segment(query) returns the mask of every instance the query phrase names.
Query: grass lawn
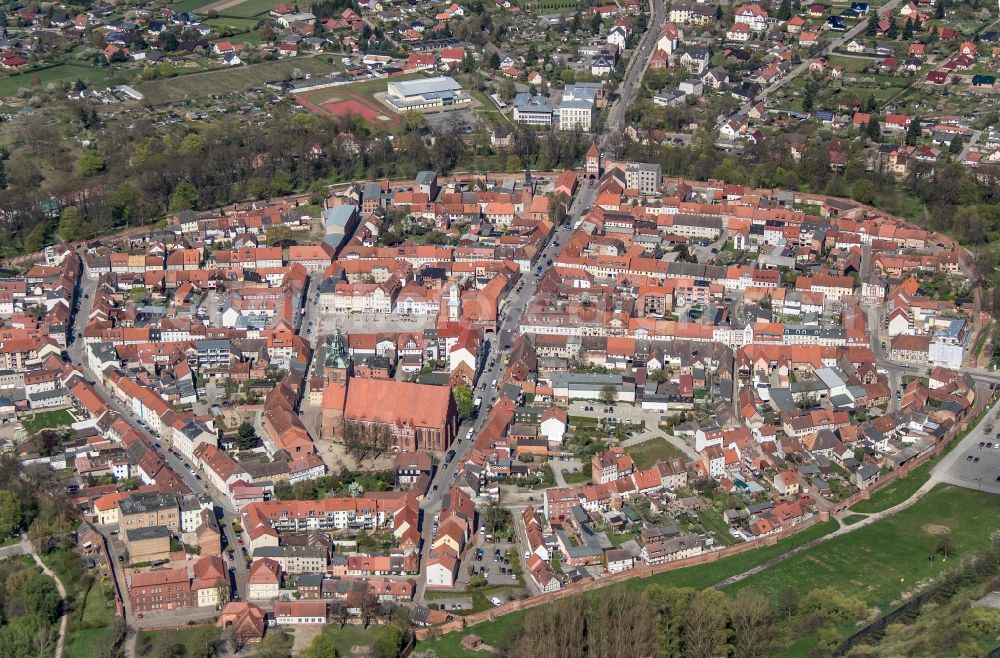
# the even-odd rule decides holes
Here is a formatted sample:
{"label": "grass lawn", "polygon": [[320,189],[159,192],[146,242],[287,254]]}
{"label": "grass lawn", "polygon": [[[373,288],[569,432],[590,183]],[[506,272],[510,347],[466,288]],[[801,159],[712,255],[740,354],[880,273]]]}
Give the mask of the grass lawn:
{"label": "grass lawn", "polygon": [[[742,572],[788,550],[833,531],[837,527],[833,521],[815,525],[772,546],[764,547],[714,562],[687,568],[660,573],[648,578],[636,578],[626,581],[621,585],[631,590],[639,590],[654,584],[670,587],[692,587],[702,589],[713,585],[728,577]],[[460,644],[461,638],[470,633],[478,635],[488,644],[497,645],[518,630],[525,612],[521,611],[498,617],[495,621],[478,624],[465,630],[446,634],[439,638],[418,643],[417,651],[433,649],[440,658],[460,657],[477,655],[463,650]]]}
{"label": "grass lawn", "polygon": [[153,655],[156,651],[144,654],[142,648],[147,636],[154,645],[161,638],[166,638],[172,644],[184,646],[184,653],[176,654],[180,658],[205,655],[198,646],[203,641],[204,633],[211,633],[211,636],[217,639],[221,634],[221,630],[213,626],[188,626],[184,628],[173,630],[160,630],[153,632],[141,631],[137,643],[138,655]]}
{"label": "grass lawn", "polygon": [[375,640],[375,636],[369,629],[365,629],[360,626],[349,624],[341,628],[338,626],[329,626],[325,628],[323,632],[331,638],[340,656],[349,656],[353,655],[352,648],[356,646],[369,646],[373,644]]}
{"label": "grass lawn", "polygon": [[232,92],[262,85],[269,81],[284,79],[297,69],[303,73],[320,76],[330,74],[336,69],[320,57],[298,57],[296,58],[264,62],[251,65],[234,67],[170,78],[145,81],[137,85],[137,89],[145,95],[147,102],[155,104],[186,100],[203,99],[214,93]]}
{"label": "grass lawn", "polygon": [[60,85],[65,82],[75,83],[78,79],[89,85],[96,86],[107,86],[111,84],[107,75],[115,73],[111,68],[103,69],[91,66],[68,64],[64,64],[41,70],[24,72],[19,74],[0,77],[0,97],[14,96],[20,88],[43,87],[50,83]]}
{"label": "grass lawn", "polygon": [[229,27],[236,31],[246,31],[254,29],[259,20],[255,18],[245,18],[225,16],[219,16],[221,17],[208,19],[202,22],[206,25],[213,27]]}
{"label": "grass lawn", "polygon": [[103,649],[112,644],[116,638],[116,632],[112,627],[98,629],[78,630],[69,632],[65,647],[65,657],[70,658],[90,658],[96,655],[100,655]]}
{"label": "grass lawn", "polygon": [[68,410],[62,409],[36,413],[32,417],[21,419],[21,422],[26,431],[33,434],[46,429],[53,429],[71,426],[76,420]]}
{"label": "grass lawn", "polygon": [[852,72],[859,72],[875,63],[875,58],[867,58],[847,57],[835,55],[828,56],[828,63],[830,67],[840,66],[845,73]]}
{"label": "grass lawn", "polygon": [[[384,108],[383,104],[375,98],[375,94],[386,92],[389,79],[373,79],[353,83],[337,88],[345,90],[369,100],[377,107]],[[392,77],[391,82],[396,82],[429,77],[419,73],[411,73]]]}
{"label": "grass lawn", "polygon": [[567,484],[581,484],[590,481],[590,470],[584,469],[579,472],[565,471],[563,472],[563,476]]}
{"label": "grass lawn", "polygon": [[859,522],[863,520],[867,516],[860,514],[850,514],[842,518],[843,523],[846,525],[852,525]]}
{"label": "grass lawn", "polygon": [[[832,586],[850,595],[862,598],[870,606],[877,607],[883,614],[899,605],[901,596],[919,583],[936,575],[959,559],[987,546],[990,534],[995,528],[995,499],[992,495],[949,485],[939,485],[911,507],[883,520],[819,545],[734,585],[733,590],[749,588],[774,600],[787,586],[795,586],[803,593],[809,589]],[[952,547],[951,563],[939,556],[932,561],[928,557],[944,534],[948,536]],[[877,568],[866,568],[862,565],[877,565]]]}
{"label": "grass lawn", "polygon": [[868,513],[886,510],[902,502],[908,498],[927,481],[931,469],[936,460],[930,460],[917,468],[906,476],[899,479],[872,494],[868,500],[864,500],[851,507],[852,512]]}
{"label": "grass lawn", "polygon": [[665,439],[659,437],[655,437],[636,445],[626,448],[626,452],[631,456],[637,469],[643,469],[648,468],[654,464],[658,460],[666,460],[675,457],[685,458],[684,454]]}

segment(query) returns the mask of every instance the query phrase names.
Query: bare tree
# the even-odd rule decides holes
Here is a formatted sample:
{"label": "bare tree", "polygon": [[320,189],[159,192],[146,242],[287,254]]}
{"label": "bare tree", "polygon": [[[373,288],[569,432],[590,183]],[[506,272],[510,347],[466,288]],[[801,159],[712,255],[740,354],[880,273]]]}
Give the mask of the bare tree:
{"label": "bare tree", "polygon": [[733,631],[733,640],[735,655],[751,657],[766,654],[768,650],[769,641],[772,636],[772,614],[770,604],[767,598],[751,590],[744,589],[739,592],[736,597],[730,600],[729,611],[730,621]]}

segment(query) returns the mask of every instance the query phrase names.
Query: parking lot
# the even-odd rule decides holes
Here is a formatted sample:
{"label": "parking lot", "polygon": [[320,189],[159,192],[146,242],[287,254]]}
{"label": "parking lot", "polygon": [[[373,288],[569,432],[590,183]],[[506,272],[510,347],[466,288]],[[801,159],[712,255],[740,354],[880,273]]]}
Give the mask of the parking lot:
{"label": "parking lot", "polygon": [[318,325],[317,335],[321,337],[332,334],[336,328],[343,333],[349,334],[362,332],[401,331],[421,332],[427,328],[433,328],[437,316],[430,315],[422,316],[402,316],[395,314],[362,313],[358,314],[331,313],[320,316],[317,321]]}
{"label": "parking lot", "polygon": [[1000,440],[997,436],[998,432],[994,427],[994,413],[1000,406],[994,406],[975,428],[949,453],[932,470],[932,476],[937,480],[993,493],[1000,493]]}
{"label": "parking lot", "polygon": [[954,477],[967,482],[975,482],[979,488],[986,490],[1000,488],[1000,439],[983,437],[968,448],[964,445],[960,447],[965,450],[948,473]]}
{"label": "parking lot", "polygon": [[510,586],[520,584],[520,580],[511,570],[511,560],[518,548],[508,540],[504,539],[499,542],[485,541],[477,541],[476,545],[467,551],[461,574],[462,581],[467,583],[470,577],[469,572],[469,566],[478,574],[484,574],[488,583],[492,585],[505,585]]}

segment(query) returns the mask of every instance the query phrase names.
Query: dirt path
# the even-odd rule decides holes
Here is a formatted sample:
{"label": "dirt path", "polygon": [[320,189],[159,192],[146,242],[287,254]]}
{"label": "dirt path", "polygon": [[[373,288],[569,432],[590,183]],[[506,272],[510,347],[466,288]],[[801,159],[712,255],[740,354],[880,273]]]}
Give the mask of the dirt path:
{"label": "dirt path", "polygon": [[59,633],[56,646],[55,654],[55,658],[62,658],[64,650],[64,646],[66,638],[68,617],[68,610],[69,602],[67,596],[67,592],[63,584],[56,574],[49,569],[42,561],[32,547],[30,554],[37,565],[42,569],[43,573],[53,579],[57,587],[57,589],[64,602],[62,613],[60,620]]}

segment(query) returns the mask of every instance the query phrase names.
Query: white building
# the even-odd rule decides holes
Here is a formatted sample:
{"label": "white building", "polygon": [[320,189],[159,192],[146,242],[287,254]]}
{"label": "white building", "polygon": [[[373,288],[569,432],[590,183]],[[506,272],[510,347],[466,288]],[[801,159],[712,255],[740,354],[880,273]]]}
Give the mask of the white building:
{"label": "white building", "polygon": [[395,110],[400,111],[418,110],[467,105],[471,103],[471,98],[452,77],[445,76],[440,76],[431,78],[393,82],[388,83],[386,100]]}

